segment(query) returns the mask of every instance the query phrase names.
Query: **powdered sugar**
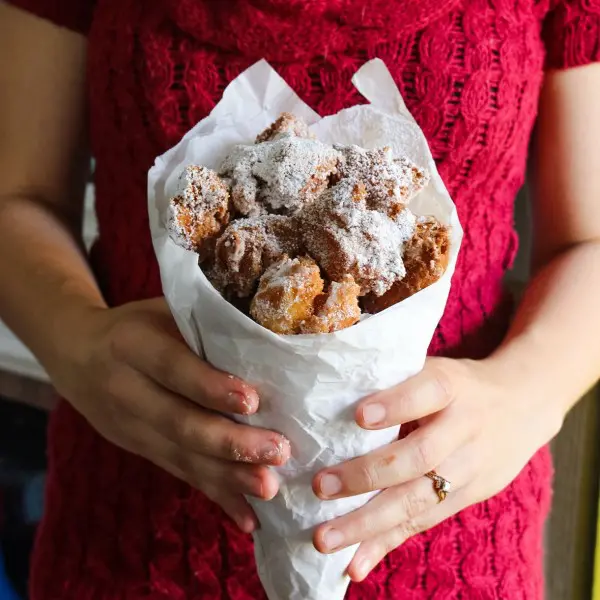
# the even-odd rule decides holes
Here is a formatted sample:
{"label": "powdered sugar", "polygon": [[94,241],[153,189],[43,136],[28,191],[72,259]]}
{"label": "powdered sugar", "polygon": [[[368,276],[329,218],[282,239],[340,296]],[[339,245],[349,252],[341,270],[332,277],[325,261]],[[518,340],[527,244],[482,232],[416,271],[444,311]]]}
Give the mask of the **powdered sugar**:
{"label": "powdered sugar", "polygon": [[257,137],[256,143],[259,143],[275,139],[278,135],[285,134],[289,134],[303,138],[314,139],[315,137],[305,122],[290,113],[283,113],[274,123]]}
{"label": "powdered sugar", "polygon": [[304,239],[307,249],[317,260],[332,280],[340,280],[345,274],[351,274],[359,285],[363,294],[370,292],[380,295],[384,293],[397,281],[403,278],[406,273],[402,258],[403,243],[411,237],[414,229],[414,218],[408,209],[401,211],[393,221],[386,214],[365,208],[356,192],[357,184],[343,179],[339,184],[326,193],[313,205],[304,212]]}
{"label": "powdered sugar", "polygon": [[227,184],[214,172],[202,166],[190,165],[184,169],[179,177],[177,187],[177,195],[169,201],[168,226],[172,238],[177,243],[185,248],[202,253],[202,248],[205,242],[219,233],[226,224],[228,219],[229,190]]}
{"label": "powdered sugar", "polygon": [[392,218],[407,205],[411,198],[419,192],[429,181],[429,174],[424,170],[420,168],[405,157],[394,159],[391,149],[387,147],[367,150],[354,145],[346,146],[339,145],[335,148],[342,152],[344,158],[339,169],[341,177],[351,177],[364,183],[366,187],[366,200],[368,208],[386,213]]}
{"label": "powdered sugar", "polygon": [[411,239],[415,231],[417,219],[417,217],[407,208],[401,211],[392,219],[398,228],[403,242],[406,242]]}
{"label": "powdered sugar", "polygon": [[214,285],[222,291],[226,289],[240,297],[247,297],[254,291],[256,283],[266,268],[285,254],[294,257],[300,253],[302,244],[296,221],[291,217],[280,215],[262,215],[264,216],[236,220],[229,225],[217,243],[214,267],[209,275]]}
{"label": "powdered sugar", "polygon": [[225,160],[220,169],[222,173],[232,178],[232,197],[237,210],[243,215],[252,216],[263,214],[269,210],[286,214],[293,214],[299,211],[303,205],[317,197],[327,186],[330,175],[336,171],[341,154],[331,147],[316,140],[301,138],[285,133],[276,136],[274,140],[252,145],[238,145]]}
{"label": "powdered sugar", "polygon": [[291,259],[286,256],[266,270],[261,278],[258,291],[253,300],[251,307],[251,315],[258,322],[276,333],[285,334],[294,334],[300,332],[303,322],[313,314],[315,300],[323,291],[324,283],[318,266],[311,258],[303,257]]}
{"label": "powdered sugar", "polygon": [[268,268],[261,279],[260,291],[279,290],[285,295],[296,290],[301,291],[311,279],[314,275],[315,269],[318,274],[318,269],[313,262],[296,258],[292,259],[286,257]]}

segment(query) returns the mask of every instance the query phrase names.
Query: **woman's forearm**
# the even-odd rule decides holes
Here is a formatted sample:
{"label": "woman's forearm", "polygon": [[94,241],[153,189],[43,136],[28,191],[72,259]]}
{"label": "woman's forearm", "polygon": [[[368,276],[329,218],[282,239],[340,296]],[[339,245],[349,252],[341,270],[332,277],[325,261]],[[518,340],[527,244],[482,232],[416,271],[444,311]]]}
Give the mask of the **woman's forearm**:
{"label": "woman's forearm", "polygon": [[70,327],[81,307],[102,305],[102,299],[77,238],[80,225],[83,189],[89,166],[86,138],[86,40],[83,36],[0,2],[0,187],[0,317],[33,351],[46,367],[57,360],[69,345],[74,346]]}
{"label": "woman's forearm", "polygon": [[28,346],[45,366],[60,358],[70,340],[70,329],[79,313],[86,308],[105,306],[80,244],[71,228],[43,202],[19,196],[9,196],[0,199],[0,279],[2,283],[2,292],[0,296],[0,317]]}
{"label": "woman's forearm", "polygon": [[557,418],[562,419],[577,401],[597,380],[600,374],[600,242],[589,241],[575,246],[554,258],[534,276],[526,291],[506,340],[491,359],[511,379],[510,384],[516,383],[525,395],[538,400],[542,406],[558,410]]}

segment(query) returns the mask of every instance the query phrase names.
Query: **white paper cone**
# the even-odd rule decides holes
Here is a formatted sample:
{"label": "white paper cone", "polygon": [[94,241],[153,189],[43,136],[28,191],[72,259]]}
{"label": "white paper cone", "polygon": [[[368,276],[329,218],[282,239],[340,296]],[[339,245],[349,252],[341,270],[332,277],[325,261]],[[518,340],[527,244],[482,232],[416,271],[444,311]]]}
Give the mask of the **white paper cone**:
{"label": "white paper cone", "polygon": [[[400,428],[369,432],[354,424],[354,406],[362,397],[398,384],[422,368],[433,332],[444,310],[462,234],[454,206],[438,174],[424,136],[408,112],[387,68],[380,60],[372,60],[360,69],[352,81],[371,104],[346,110],[321,120],[263,60],[232,81],[212,114],[192,129],[176,147],[157,159],[149,174],[149,214],[154,246],[159,263],[164,293],[179,327],[191,347],[216,366],[255,385],[260,395],[260,413],[238,420],[281,432],[291,441],[292,457],[278,472],[281,483],[279,495],[269,503],[250,499],[262,526],[254,536],[256,560],[261,581],[270,600],[342,600],[349,582],[345,571],[356,549],[352,548],[330,555],[320,555],[311,543],[314,526],[362,506],[371,495],[324,502],[312,493],[311,481],[316,471],[371,451],[396,439]],[[285,110],[305,119],[323,142],[355,144],[368,148],[390,145],[396,155],[404,155],[432,172],[432,182],[410,204],[417,215],[433,215],[453,228],[449,268],[438,282],[401,303],[346,330],[332,334],[311,336],[280,336],[266,330],[234,308],[217,293],[199,269],[196,255],[177,246],[170,238],[165,226],[169,198],[174,194],[177,178],[185,166],[196,163],[216,169],[235,143],[249,143]]]}

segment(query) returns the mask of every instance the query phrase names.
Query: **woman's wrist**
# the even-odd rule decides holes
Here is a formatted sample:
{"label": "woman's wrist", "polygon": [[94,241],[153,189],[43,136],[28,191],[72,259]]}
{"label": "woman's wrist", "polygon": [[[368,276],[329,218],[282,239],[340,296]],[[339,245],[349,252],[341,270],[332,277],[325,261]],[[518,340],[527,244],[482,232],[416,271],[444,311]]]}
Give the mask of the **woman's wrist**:
{"label": "woman's wrist", "polygon": [[557,434],[561,427],[567,414],[577,400],[577,393],[572,390],[567,375],[554,365],[557,358],[535,342],[522,335],[509,338],[488,358],[483,361],[492,379],[502,392],[503,395],[515,410],[523,410],[528,418],[535,419],[537,423],[543,425],[549,440]]}
{"label": "woman's wrist", "polygon": [[90,336],[93,329],[93,322],[97,314],[107,309],[106,305],[100,298],[80,297],[69,297],[58,303],[56,307],[48,309],[45,314],[48,327],[41,328],[34,342],[31,346],[38,359],[53,380],[59,379],[62,368],[85,359],[86,350],[93,341]]}

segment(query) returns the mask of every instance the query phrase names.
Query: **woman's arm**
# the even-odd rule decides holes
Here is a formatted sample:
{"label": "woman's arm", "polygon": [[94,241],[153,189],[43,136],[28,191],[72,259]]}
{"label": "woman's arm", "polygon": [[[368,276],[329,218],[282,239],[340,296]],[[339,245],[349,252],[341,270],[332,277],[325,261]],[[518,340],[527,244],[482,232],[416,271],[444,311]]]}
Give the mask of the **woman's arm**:
{"label": "woman's arm", "polygon": [[[557,433],[567,412],[600,375],[600,115],[596,98],[600,97],[600,65],[592,65],[566,72],[549,72],[542,93],[534,154],[535,272],[505,343],[489,358],[483,361],[430,359],[421,373],[401,385],[364,400],[357,409],[357,423],[366,429],[376,429],[418,420],[420,427],[411,435],[371,454],[319,473],[314,480],[314,491],[324,499],[353,495],[374,490],[384,490],[362,509],[319,527],[315,533],[315,547],[328,553],[358,542],[362,542],[348,570],[353,579],[360,580],[390,551],[415,534],[430,528],[466,507],[491,497],[511,482],[535,452]],[[439,504],[430,480],[422,475],[434,469],[453,484],[446,500]]]}
{"label": "woman's arm", "polygon": [[[74,313],[85,307],[103,307],[104,303],[85,259],[80,238],[83,191],[89,163],[85,142],[84,113],[86,42],[82,36],[59,28],[7,5],[0,5],[0,277],[3,289],[0,299],[0,314],[49,369],[60,358]],[[55,328],[62,328],[64,336],[57,335]]]}
{"label": "woman's arm", "polygon": [[257,524],[243,493],[269,499],[277,492],[277,480],[266,464],[283,464],[289,455],[288,441],[277,433],[237,424],[214,411],[248,414],[258,410],[257,393],[242,381],[217,371],[194,355],[182,341],[164,299],[142,302],[107,309],[87,263],[80,237],[83,189],[89,160],[85,150],[84,105],[86,43],[83,38],[6,5],[0,5],[0,282],[0,316],[26,342],[47,369],[59,391],[108,440],[151,461],[202,490],[229,513],[246,532]]}
{"label": "woman's arm", "polygon": [[581,68],[549,73],[542,91],[538,124],[533,147],[532,190],[534,225],[533,263],[534,275],[518,311],[509,336],[494,358],[499,362],[508,361],[531,386],[530,393],[544,394],[549,402],[548,410],[555,410],[560,420],[585,392],[600,376],[600,116],[597,100],[600,95],[600,63]]}

